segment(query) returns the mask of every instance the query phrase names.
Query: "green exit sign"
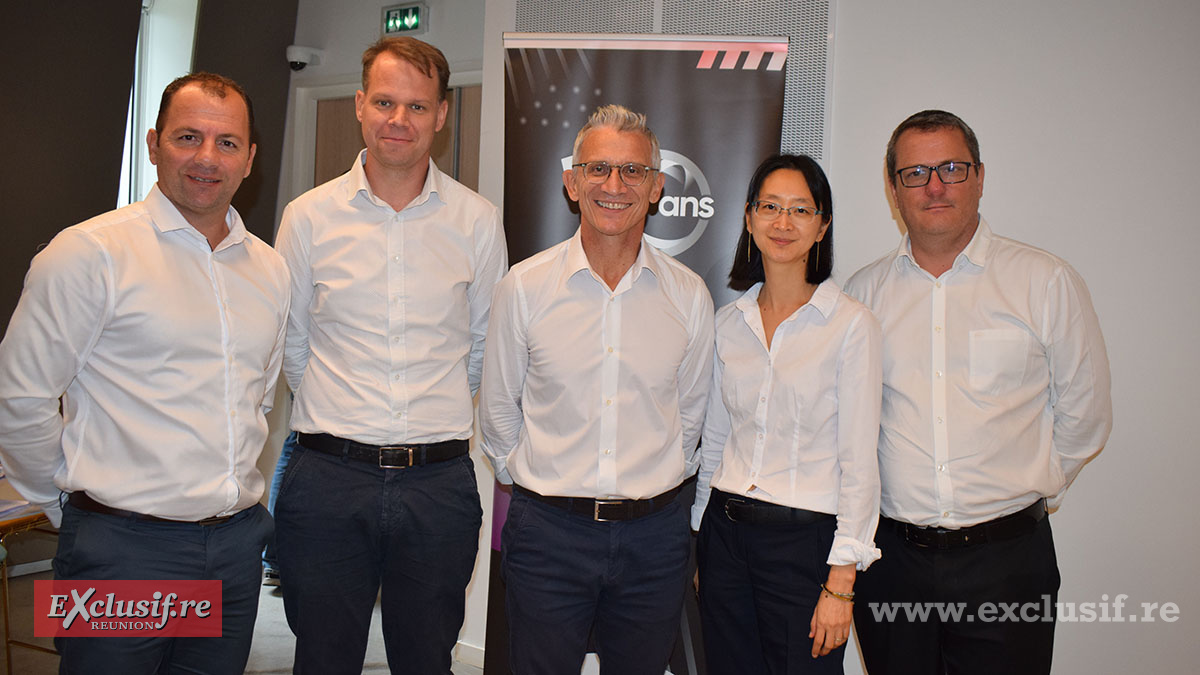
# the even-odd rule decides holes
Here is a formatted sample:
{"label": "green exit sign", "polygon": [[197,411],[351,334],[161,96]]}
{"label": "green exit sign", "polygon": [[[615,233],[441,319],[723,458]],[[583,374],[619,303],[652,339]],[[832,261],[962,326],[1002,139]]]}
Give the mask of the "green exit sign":
{"label": "green exit sign", "polygon": [[383,33],[384,37],[421,34],[427,32],[428,12],[427,6],[423,3],[410,4],[385,7],[382,12]]}

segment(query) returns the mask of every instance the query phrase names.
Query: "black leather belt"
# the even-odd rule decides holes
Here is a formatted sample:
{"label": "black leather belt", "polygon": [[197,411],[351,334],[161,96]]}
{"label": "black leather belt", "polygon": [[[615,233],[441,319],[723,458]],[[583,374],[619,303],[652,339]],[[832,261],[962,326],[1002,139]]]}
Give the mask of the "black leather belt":
{"label": "black leather belt", "polygon": [[713,488],[710,498],[714,505],[721,509],[730,521],[752,524],[782,524],[807,525],[827,520],[836,521],[836,515],[776,504],[738,495],[729,494]]}
{"label": "black leather belt", "polygon": [[643,517],[659,511],[671,504],[680,493],[683,484],[649,499],[598,499],[582,497],[567,497],[545,496],[514,484],[514,491],[530,498],[573,513],[586,516],[597,522],[624,521]]}
{"label": "black leather belt", "polygon": [[366,462],[384,468],[406,468],[450,460],[467,454],[469,450],[469,441],[465,439],[455,439],[434,443],[379,446],[364,444],[322,433],[318,434],[298,433],[298,442],[303,447],[326,454]]}
{"label": "black leather belt", "polygon": [[907,542],[920,547],[942,549],[960,548],[990,541],[1000,541],[1012,539],[1031,533],[1039,522],[1046,517],[1047,512],[1044,499],[1040,499],[1018,512],[976,525],[959,529],[949,529],[937,527],[924,527],[898,521],[885,517],[881,517],[881,523],[889,525],[901,535]]}
{"label": "black leather belt", "polygon": [[108,506],[96,501],[84,492],[80,491],[69,494],[67,502],[78,509],[95,513],[133,519],[138,521],[149,522],[179,524],[193,524],[205,526],[219,525],[229,521],[238,514],[206,518],[198,521],[175,520],[129,511]]}

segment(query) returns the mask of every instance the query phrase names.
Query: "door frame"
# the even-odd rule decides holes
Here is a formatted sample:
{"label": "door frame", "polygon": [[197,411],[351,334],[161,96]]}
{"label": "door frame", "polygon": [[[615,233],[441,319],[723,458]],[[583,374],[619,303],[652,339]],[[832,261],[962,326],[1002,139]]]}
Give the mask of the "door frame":
{"label": "door frame", "polygon": [[[296,86],[293,99],[295,103],[291,139],[291,170],[288,185],[288,192],[280,202],[285,204],[312,188],[312,178],[314,169],[318,102],[325,99],[354,96],[360,87],[360,79],[355,79],[332,83]],[[448,85],[452,88],[479,85],[483,83],[483,70],[474,70],[451,74]]]}

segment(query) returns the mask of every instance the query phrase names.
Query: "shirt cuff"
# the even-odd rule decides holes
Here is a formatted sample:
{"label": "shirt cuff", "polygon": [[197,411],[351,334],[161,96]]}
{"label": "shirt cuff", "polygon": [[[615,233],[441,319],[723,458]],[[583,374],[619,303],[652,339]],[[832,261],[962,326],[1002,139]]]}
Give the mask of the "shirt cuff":
{"label": "shirt cuff", "polygon": [[864,571],[875,561],[881,558],[881,551],[873,545],[869,545],[847,536],[836,535],[827,561],[828,565],[836,565],[855,564],[857,571]]}
{"label": "shirt cuff", "polygon": [[698,531],[700,527],[704,513],[706,509],[706,504],[694,504],[691,508],[691,529],[694,531]]}
{"label": "shirt cuff", "polygon": [[512,485],[514,481],[511,477],[505,466],[494,466],[496,478],[502,485]]}

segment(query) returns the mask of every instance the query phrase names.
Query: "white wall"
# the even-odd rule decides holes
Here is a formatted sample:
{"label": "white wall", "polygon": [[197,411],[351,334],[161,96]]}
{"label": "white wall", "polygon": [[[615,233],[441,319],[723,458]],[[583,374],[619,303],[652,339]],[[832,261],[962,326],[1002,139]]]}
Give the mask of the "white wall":
{"label": "white wall", "polygon": [[[1046,248],[1068,259],[1087,279],[1105,332],[1114,374],[1115,427],[1108,448],[1084,472],[1053,519],[1063,579],[1061,601],[1092,602],[1127,593],[1129,603],[1175,602],[1181,613],[1176,623],[1063,623],[1058,626],[1055,673],[1066,675],[1126,672],[1191,672],[1199,656],[1200,583],[1192,579],[1200,547],[1187,526],[1200,510],[1200,490],[1191,485],[1200,474],[1200,450],[1188,423],[1199,407],[1200,360],[1188,347],[1200,332],[1200,312],[1187,262],[1200,252],[1200,224],[1186,200],[1196,173],[1191,166],[1200,152],[1200,39],[1200,4],[1187,0],[1128,3],[1111,0],[1016,0],[998,3],[839,0],[835,26],[831,174],[837,203],[838,280],[895,245],[900,232],[887,202],[883,171],[884,146],[893,127],[911,112],[938,106],[961,114],[977,131],[988,170],[982,209],[996,231]],[[484,195],[498,202],[501,193],[503,76],[500,32],[513,29],[515,0],[428,0],[435,23],[426,39],[444,49],[451,64],[483,63],[484,89],[480,187]],[[359,53],[376,35],[381,2],[301,0],[296,42],[325,49],[326,63],[294,77],[293,82],[329,82],[357,75]],[[473,581],[463,641],[482,646],[486,570]],[[848,663],[848,673],[862,672],[857,663]]]}

